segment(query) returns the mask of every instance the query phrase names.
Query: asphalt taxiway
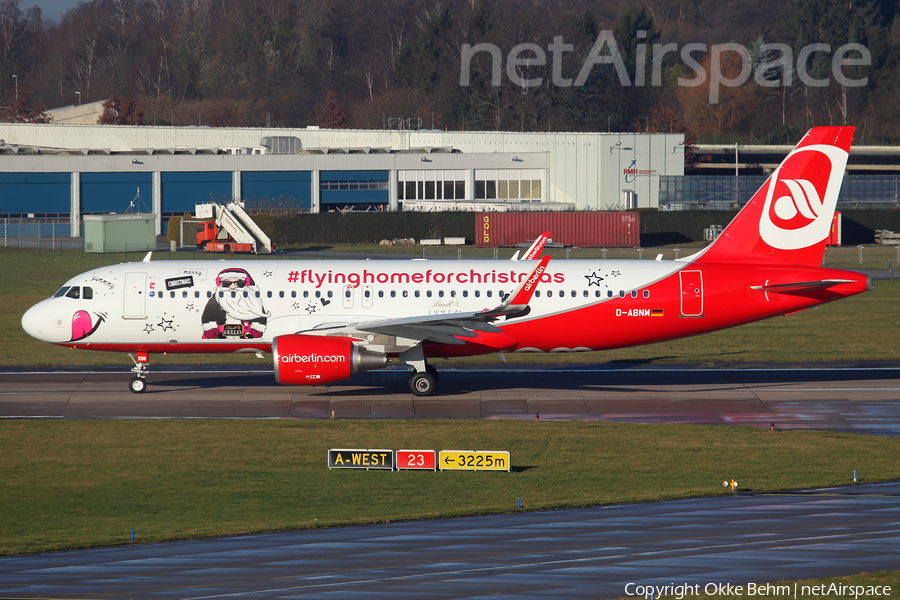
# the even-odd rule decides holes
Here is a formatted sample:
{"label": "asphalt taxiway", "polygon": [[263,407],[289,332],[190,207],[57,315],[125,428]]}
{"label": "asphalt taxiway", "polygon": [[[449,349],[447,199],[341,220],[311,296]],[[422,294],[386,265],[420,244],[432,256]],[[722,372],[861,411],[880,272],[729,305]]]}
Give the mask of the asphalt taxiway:
{"label": "asphalt taxiway", "polygon": [[147,392],[132,395],[126,385],[131,376],[127,370],[78,368],[34,371],[8,369],[0,371],[0,417],[79,418],[99,417],[303,418],[451,418],[576,419],[633,422],[682,422],[775,427],[779,429],[821,429],[900,436],[900,364],[878,362],[861,364],[769,365],[585,365],[530,367],[518,365],[441,368],[437,395],[417,398],[407,390],[408,370],[401,369],[366,372],[333,386],[289,387],[277,385],[270,368],[156,367],[150,372]]}

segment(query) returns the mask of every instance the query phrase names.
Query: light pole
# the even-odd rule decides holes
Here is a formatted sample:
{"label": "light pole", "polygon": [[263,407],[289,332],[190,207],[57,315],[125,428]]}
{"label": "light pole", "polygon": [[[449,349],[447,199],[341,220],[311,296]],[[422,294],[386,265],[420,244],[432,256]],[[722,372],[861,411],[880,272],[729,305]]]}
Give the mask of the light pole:
{"label": "light pole", "polygon": [[77,91],[75,92],[78,97],[78,104],[80,107],[81,101],[81,92],[79,91]]}
{"label": "light pole", "polygon": [[15,100],[17,104],[18,102],[18,78],[16,74],[11,75],[15,80]]}

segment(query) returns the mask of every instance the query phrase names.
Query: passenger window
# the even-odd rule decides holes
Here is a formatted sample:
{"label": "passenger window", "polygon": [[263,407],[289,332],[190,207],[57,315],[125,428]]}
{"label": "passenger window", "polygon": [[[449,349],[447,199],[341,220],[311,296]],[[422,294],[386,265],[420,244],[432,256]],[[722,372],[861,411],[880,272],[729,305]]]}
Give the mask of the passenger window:
{"label": "passenger window", "polygon": [[243,298],[248,298],[249,296],[248,292],[247,291],[243,291],[242,296],[243,294]]}
{"label": "passenger window", "polygon": [[536,290],[534,293],[534,295],[537,299],[538,298],[541,296],[541,292],[540,290]]}
{"label": "passenger window", "polygon": [[480,297],[480,290],[476,290],[475,292],[474,290],[474,295],[476,298]]}
{"label": "passenger window", "polygon": [[612,298],[613,297],[613,293],[612,290],[608,290],[607,295],[608,298]]}
{"label": "passenger window", "polygon": [[327,293],[327,295],[330,299],[333,296],[333,292],[329,290]]}
{"label": "passenger window", "polygon": [[405,299],[406,298],[409,296],[409,292],[407,290],[403,290],[402,295]]}
{"label": "passenger window", "polygon": [[291,291],[291,298],[296,298],[297,296],[297,292],[295,291]]}
{"label": "passenger window", "polygon": [[[200,297],[200,293],[199,291],[195,291],[194,293],[194,297],[199,299]],[[269,297],[271,297],[271,292],[269,292]]]}
{"label": "passenger window", "polygon": [[188,293],[187,291],[183,291],[182,293],[182,297],[184,298],[188,298]]}
{"label": "passenger window", "polygon": [[492,293],[489,289],[486,293],[486,297],[490,298],[491,296],[492,298]]}
{"label": "passenger window", "polygon": [[643,297],[645,298],[649,298],[650,296],[650,291],[648,290],[644,290],[643,293]]}
{"label": "passenger window", "polygon": [[278,294],[279,294],[279,298],[284,298],[284,291],[279,291]]}
{"label": "passenger window", "polygon": [[371,294],[370,290],[365,290],[364,294],[365,298],[370,298]]}
{"label": "passenger window", "polygon": [[318,298],[322,297],[321,296],[321,292],[317,290],[315,293],[315,297]]}
{"label": "passenger window", "polygon": [[438,292],[438,296],[442,298],[444,297],[444,292],[445,291],[441,290]]}
{"label": "passenger window", "polygon": [[420,296],[420,292],[419,290],[415,290],[414,295],[417,298],[421,297]]}
{"label": "passenger window", "polygon": [[75,299],[79,299],[80,297],[80,288],[76,286],[74,286],[69,289],[68,293],[66,293],[66,297]]}
{"label": "passenger window", "polygon": [[574,290],[572,290],[570,295],[571,295],[572,298],[575,298],[576,296],[576,291]]}
{"label": "passenger window", "polygon": [[637,290],[633,290],[631,293],[631,297],[633,298],[637,298],[638,297],[638,293]]}
{"label": "passenger window", "polygon": [[176,295],[174,291],[171,291],[170,294],[170,298],[174,298],[173,299],[177,296]]}
{"label": "passenger window", "polygon": [[236,298],[237,296],[237,295],[236,291],[232,291],[230,292],[231,298]]}
{"label": "passenger window", "polygon": [[430,298],[431,296],[432,298],[432,292],[433,291],[430,290],[426,291],[426,296]]}
{"label": "passenger window", "polygon": [[272,298],[272,295],[273,297],[272,291],[267,291],[267,298]]}
{"label": "passenger window", "polygon": [[462,295],[464,298],[468,297],[468,292],[467,290],[463,290]]}
{"label": "passenger window", "polygon": [[624,290],[620,290],[619,292],[619,296],[620,298],[624,298],[625,296],[626,295]]}
{"label": "passenger window", "polygon": [[83,299],[89,300],[93,298],[93,294],[92,289],[91,287],[84,287],[82,291],[83,293]]}
{"label": "passenger window", "polygon": [[351,296],[351,292],[348,288],[348,290],[345,290],[345,298],[350,298]]}
{"label": "passenger window", "polygon": [[[584,290],[583,293],[583,297],[587,298],[589,295],[589,294],[588,290]],[[597,294],[599,297],[599,290]]]}
{"label": "passenger window", "polygon": [[[390,294],[391,299],[396,297],[396,291],[394,290],[392,290]],[[380,298],[382,293],[383,292],[379,292]]]}
{"label": "passenger window", "polygon": [[224,293],[223,291],[220,291],[218,292],[219,298],[224,298]]}
{"label": "passenger window", "polygon": [[450,297],[456,298],[456,292],[455,290],[451,290],[450,293]]}
{"label": "passenger window", "polygon": [[303,298],[307,298],[309,297],[309,293],[306,289],[303,293]]}
{"label": "passenger window", "polygon": [[553,292],[550,290],[547,291],[547,296],[548,298],[553,296]]}

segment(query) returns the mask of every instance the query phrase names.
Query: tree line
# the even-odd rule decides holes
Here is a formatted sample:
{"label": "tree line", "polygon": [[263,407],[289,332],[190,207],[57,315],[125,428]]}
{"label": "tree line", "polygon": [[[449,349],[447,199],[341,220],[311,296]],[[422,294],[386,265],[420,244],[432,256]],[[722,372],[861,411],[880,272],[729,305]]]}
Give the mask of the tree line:
{"label": "tree line", "polygon": [[[45,22],[38,7],[22,11],[18,0],[0,1],[0,95],[6,120],[41,120],[41,108],[112,99],[104,121],[165,125],[391,128],[509,131],[687,131],[690,140],[736,136],[741,142],[790,143],[812,125],[849,124],[858,126],[857,142],[900,141],[896,96],[900,83],[898,2],[883,0],[858,0],[850,4],[823,0],[762,1],[732,0],[368,0],[354,3],[325,0],[89,0],[66,12],[57,22]],[[848,64],[835,71],[834,54],[849,43],[867,50],[866,62],[857,51],[844,53]],[[836,79],[839,72],[865,85],[843,85]],[[729,86],[749,72],[744,84]],[[715,51],[716,46],[747,51]]]}

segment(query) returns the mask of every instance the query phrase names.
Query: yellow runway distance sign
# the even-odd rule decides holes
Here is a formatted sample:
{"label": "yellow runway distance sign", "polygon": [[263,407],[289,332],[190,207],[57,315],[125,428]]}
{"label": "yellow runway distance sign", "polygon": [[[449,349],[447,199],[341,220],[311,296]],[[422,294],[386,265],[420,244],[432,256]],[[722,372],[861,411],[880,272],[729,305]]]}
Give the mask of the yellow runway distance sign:
{"label": "yellow runway distance sign", "polygon": [[439,454],[439,469],[444,470],[473,470],[510,471],[510,455],[508,451],[480,451],[458,450],[442,450]]}

